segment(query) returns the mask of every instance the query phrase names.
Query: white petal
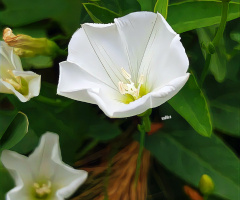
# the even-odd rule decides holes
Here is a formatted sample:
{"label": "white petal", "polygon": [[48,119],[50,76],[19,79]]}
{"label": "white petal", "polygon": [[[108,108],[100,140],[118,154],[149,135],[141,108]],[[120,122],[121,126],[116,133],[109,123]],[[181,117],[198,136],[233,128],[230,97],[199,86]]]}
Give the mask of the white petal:
{"label": "white petal", "polygon": [[[180,41],[180,39],[179,35],[176,35],[169,46],[167,47],[166,48],[162,55],[158,55],[153,53],[153,58],[151,63],[151,67],[148,73],[148,80],[149,88],[153,89],[156,88],[161,87],[166,84],[170,81],[178,77],[184,76],[186,73],[188,69],[189,63],[185,50]],[[157,52],[160,50],[156,47],[153,51]]]}
{"label": "white petal", "polygon": [[5,150],[2,152],[1,159],[1,160],[3,164],[9,171],[14,179],[17,186],[23,187],[24,184],[29,184],[31,183],[33,179],[30,167],[29,166],[27,158],[24,156],[9,150]]}
{"label": "white petal", "polygon": [[0,79],[0,86],[4,86],[0,88],[0,92],[3,93],[9,93],[14,94],[18,97],[20,101],[25,102],[31,99],[32,97],[37,96],[39,95],[40,89],[41,80],[41,76],[33,72],[29,71],[15,71],[14,69],[13,73],[14,75],[23,77],[26,81],[27,81],[29,90],[28,94],[24,96],[16,90],[15,89],[11,84]]}
{"label": "white petal", "polygon": [[11,70],[13,70],[13,69],[22,71],[22,67],[20,59],[13,51],[13,47],[8,46],[5,42],[1,41],[0,42],[0,66],[6,68],[6,67]]}
{"label": "white petal", "polygon": [[57,92],[59,95],[66,96],[66,97],[80,101],[96,104],[96,102],[89,93],[99,93],[100,89],[104,91],[106,96],[110,98],[117,98],[120,93],[115,89],[110,87],[100,80],[97,79],[81,68],[75,64],[68,62],[64,62],[60,63],[60,70],[59,83]]}
{"label": "white petal", "polygon": [[118,32],[117,26],[114,24],[109,25],[105,26],[96,26],[95,24],[91,24],[87,23],[89,24],[83,24],[82,26],[92,46],[93,47],[97,57],[98,57],[107,73],[115,83],[116,86],[120,80],[121,81],[125,80],[121,72],[121,68],[123,68],[129,72],[127,56],[126,56],[119,33]]}
{"label": "white petal", "polygon": [[[156,26],[157,20],[157,14],[150,12],[136,12],[125,16],[121,18],[118,18],[114,20],[117,26],[125,48],[129,60],[129,64],[133,78],[134,82],[137,83],[138,78],[138,74],[148,43],[149,43],[151,38],[154,37],[154,28],[158,26]],[[175,34],[172,30],[172,34],[171,32],[168,34],[173,35]]]}
{"label": "white petal", "polygon": [[76,64],[82,68],[94,77],[103,81],[109,86],[117,88],[113,81],[112,80],[106,72],[106,71],[103,65],[99,59],[88,38],[83,29],[81,28],[74,33],[68,47],[69,54],[67,60]]}
{"label": "white petal", "polygon": [[88,173],[86,171],[80,170],[76,170],[72,168],[61,162],[55,169],[55,176],[53,180],[52,181],[53,185],[57,185],[60,189],[56,192],[56,199],[59,200],[64,199],[69,197],[84,183],[87,178]]}
{"label": "white petal", "polygon": [[[55,163],[52,160],[53,153],[56,160],[61,160],[61,154],[59,146],[59,137],[58,135],[53,133],[47,132],[41,138],[40,144],[39,145],[29,157],[28,160],[34,175],[34,179],[37,180],[40,178],[43,179],[50,180],[52,176],[54,176],[55,170],[54,172],[55,167]],[[58,151],[54,150],[55,147]]]}
{"label": "white petal", "polygon": [[107,116],[115,118],[120,118],[134,116],[140,114],[144,112],[150,108],[153,108],[159,106],[167,101],[177,94],[187,81],[189,77],[189,76],[188,72],[187,74],[181,77],[179,77],[171,81],[166,85],[144,96],[139,99],[128,104],[120,103],[120,102],[108,99],[105,99],[101,96],[97,96],[97,94],[92,98],[96,98],[97,103]]}
{"label": "white petal", "polygon": [[6,195],[6,200],[24,200],[29,199],[29,196],[33,194],[29,194],[31,193],[31,190],[28,188],[20,186],[18,186],[9,191]]}

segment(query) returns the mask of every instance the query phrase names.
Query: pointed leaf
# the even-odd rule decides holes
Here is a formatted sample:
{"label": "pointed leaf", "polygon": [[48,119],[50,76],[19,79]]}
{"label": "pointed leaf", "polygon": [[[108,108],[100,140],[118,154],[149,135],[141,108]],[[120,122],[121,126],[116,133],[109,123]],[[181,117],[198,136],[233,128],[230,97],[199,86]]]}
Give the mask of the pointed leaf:
{"label": "pointed leaf", "polygon": [[190,75],[189,79],[185,86],[180,90],[180,92],[171,99],[168,101],[171,106],[193,127],[198,133],[204,136],[210,137],[212,133],[212,126],[208,105],[206,99],[202,91],[199,87],[195,78],[194,75]]}

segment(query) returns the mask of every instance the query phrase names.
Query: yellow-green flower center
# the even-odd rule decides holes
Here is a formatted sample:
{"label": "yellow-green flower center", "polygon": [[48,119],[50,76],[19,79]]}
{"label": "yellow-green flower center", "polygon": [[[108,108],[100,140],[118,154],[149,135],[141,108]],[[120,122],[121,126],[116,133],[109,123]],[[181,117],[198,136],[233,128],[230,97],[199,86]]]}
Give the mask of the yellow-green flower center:
{"label": "yellow-green flower center", "polygon": [[33,186],[34,192],[34,196],[38,199],[47,199],[47,197],[51,194],[52,190],[52,185],[50,181],[46,182],[48,183],[39,184],[41,183],[34,183]]}
{"label": "yellow-green flower center", "polygon": [[15,76],[12,71],[13,70],[8,70],[7,72],[10,78],[8,78],[2,79],[6,82],[12,85],[14,88],[16,90],[23,95],[27,95],[28,93],[28,86],[27,82],[24,78],[19,76]]}
{"label": "yellow-green flower center", "polygon": [[123,68],[121,68],[122,74],[127,81],[129,83],[125,83],[121,81],[118,82],[119,93],[120,92],[123,96],[124,94],[125,98],[123,98],[123,103],[127,104],[140,98],[146,94],[146,90],[143,84],[144,84],[144,77],[142,74],[139,78],[138,82],[135,87],[135,85],[134,83],[131,79],[131,75]]}

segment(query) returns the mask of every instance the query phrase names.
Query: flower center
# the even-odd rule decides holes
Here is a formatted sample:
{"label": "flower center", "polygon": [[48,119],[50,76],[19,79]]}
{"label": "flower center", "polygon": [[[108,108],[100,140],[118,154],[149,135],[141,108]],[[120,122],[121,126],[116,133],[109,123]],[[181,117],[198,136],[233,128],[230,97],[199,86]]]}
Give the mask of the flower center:
{"label": "flower center", "polygon": [[124,95],[128,94],[129,95],[135,100],[139,99],[141,97],[140,92],[141,87],[144,82],[144,77],[142,74],[139,78],[138,82],[138,86],[136,87],[134,83],[131,79],[131,75],[123,68],[121,68],[122,74],[128,81],[130,83],[124,83],[121,81],[118,82],[118,87],[121,94]]}
{"label": "flower center", "polygon": [[44,184],[34,183],[33,186],[35,194],[35,196],[39,199],[44,199],[48,197],[48,196],[51,192],[52,185],[50,181],[48,181],[47,184],[43,183]]}
{"label": "flower center", "polygon": [[13,70],[7,70],[7,72],[10,76],[12,78],[6,78],[2,80],[12,85],[15,89],[16,90],[20,93],[24,95],[27,95],[28,93],[28,88],[27,83],[25,79],[19,76],[15,76],[12,71]]}

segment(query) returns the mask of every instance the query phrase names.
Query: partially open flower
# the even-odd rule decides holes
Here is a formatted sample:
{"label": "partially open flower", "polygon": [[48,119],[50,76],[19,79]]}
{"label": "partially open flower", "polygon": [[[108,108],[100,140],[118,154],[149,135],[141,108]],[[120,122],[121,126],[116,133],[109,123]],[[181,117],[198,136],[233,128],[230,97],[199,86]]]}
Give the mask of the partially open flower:
{"label": "partially open flower", "polygon": [[87,177],[87,172],[82,170],[76,170],[62,162],[61,154],[59,144],[59,139],[57,134],[47,133],[42,136],[41,141],[39,145],[32,154],[28,157],[23,156],[14,152],[8,150],[4,150],[2,154],[1,159],[3,164],[9,171],[13,177],[16,183],[16,187],[9,191],[6,196],[6,200],[35,200],[39,199],[44,200],[63,200],[69,197],[76,191],[79,186],[83,184]]}
{"label": "partially open flower", "polygon": [[10,28],[6,28],[3,32],[3,38],[4,40],[9,46],[14,47],[14,52],[18,55],[24,57],[32,57],[38,55],[43,55],[52,56],[54,57],[59,50],[59,48],[56,44],[56,43],[46,38],[34,38],[28,35],[21,34],[15,35]]}
{"label": "partially open flower", "polygon": [[189,62],[184,49],[180,41],[179,35],[175,33],[163,17],[159,14],[148,12],[136,12],[114,20],[115,23],[109,24],[83,24],[81,28],[75,32],[68,47],[69,53],[67,61],[60,63],[60,75],[58,89],[58,94],[77,100],[86,102],[96,104],[110,117],[127,117],[137,115],[151,108],[159,106],[174,96],[181,89],[188,79],[189,75],[187,72]]}
{"label": "partially open flower", "polygon": [[5,93],[14,94],[18,97],[20,101],[25,102],[29,100],[31,98],[39,95],[40,88],[40,84],[41,76],[34,73],[30,71],[23,71],[20,59],[19,58],[13,51],[13,48],[8,46],[7,44],[1,41],[0,42],[0,93]]}

